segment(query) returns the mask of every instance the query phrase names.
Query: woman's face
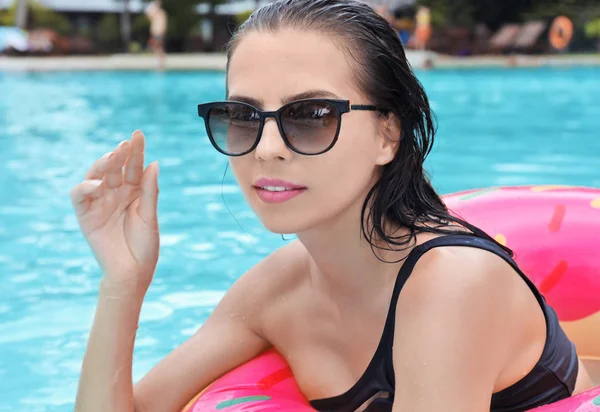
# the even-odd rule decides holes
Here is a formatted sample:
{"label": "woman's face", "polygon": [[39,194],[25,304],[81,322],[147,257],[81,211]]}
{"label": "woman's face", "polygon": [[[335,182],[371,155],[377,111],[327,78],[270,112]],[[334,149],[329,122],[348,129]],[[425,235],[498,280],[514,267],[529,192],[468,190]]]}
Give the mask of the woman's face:
{"label": "woman's face", "polygon": [[[230,158],[231,167],[247,200],[266,228],[275,233],[298,233],[330,223],[338,216],[361,207],[367,193],[376,181],[379,167],[391,161],[395,152],[395,139],[388,139],[388,121],[375,111],[352,111],[343,115],[339,138],[334,147],[326,153],[315,156],[304,156],[291,151],[284,143],[274,119],[267,119],[260,142],[255,151],[240,157]],[[346,55],[325,35],[315,32],[288,29],[272,33],[250,32],[240,40],[231,58],[228,76],[229,100],[252,99],[260,110],[275,111],[290,100],[297,100],[296,96],[349,100],[354,104],[373,104],[357,88]],[[289,184],[301,188],[288,193],[271,193]],[[313,91],[321,91],[313,96]]]}

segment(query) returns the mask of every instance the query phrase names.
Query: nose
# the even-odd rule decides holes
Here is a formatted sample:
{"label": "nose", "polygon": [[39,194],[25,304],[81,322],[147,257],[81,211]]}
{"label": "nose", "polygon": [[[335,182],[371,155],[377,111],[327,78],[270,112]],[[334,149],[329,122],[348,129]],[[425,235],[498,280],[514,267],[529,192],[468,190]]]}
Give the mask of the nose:
{"label": "nose", "polygon": [[264,125],[261,138],[255,150],[256,159],[265,161],[270,160],[282,160],[287,161],[291,160],[293,153],[286,145],[282,137],[276,122],[274,118],[267,118]]}

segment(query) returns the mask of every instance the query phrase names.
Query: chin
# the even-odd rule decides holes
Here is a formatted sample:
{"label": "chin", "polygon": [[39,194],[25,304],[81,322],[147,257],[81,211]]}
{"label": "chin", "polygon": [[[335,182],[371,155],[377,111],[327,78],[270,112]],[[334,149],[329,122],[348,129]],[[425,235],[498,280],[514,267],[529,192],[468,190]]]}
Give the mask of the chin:
{"label": "chin", "polygon": [[256,212],[263,225],[266,229],[273,233],[280,234],[296,234],[307,230],[319,224],[319,222],[306,216],[306,212],[290,213],[271,211],[268,212],[264,211]]}
{"label": "chin", "polygon": [[318,227],[322,227],[325,223],[333,219],[337,216],[341,216],[347,208],[343,202],[338,198],[326,199],[321,198],[318,202],[313,198],[302,195],[287,202],[276,204],[265,203],[253,193],[248,193],[247,198],[248,202],[266,229],[273,233],[280,234],[297,234],[305,232]]}

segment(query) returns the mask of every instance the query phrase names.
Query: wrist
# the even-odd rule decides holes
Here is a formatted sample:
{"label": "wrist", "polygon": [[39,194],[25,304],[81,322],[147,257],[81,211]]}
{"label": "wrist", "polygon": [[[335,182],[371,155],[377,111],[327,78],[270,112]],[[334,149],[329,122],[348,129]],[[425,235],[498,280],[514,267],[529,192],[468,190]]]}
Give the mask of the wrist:
{"label": "wrist", "polygon": [[105,273],[104,277],[100,281],[99,291],[108,299],[125,299],[129,301],[143,301],[149,285],[142,284],[137,276],[124,277],[122,276],[112,276]]}

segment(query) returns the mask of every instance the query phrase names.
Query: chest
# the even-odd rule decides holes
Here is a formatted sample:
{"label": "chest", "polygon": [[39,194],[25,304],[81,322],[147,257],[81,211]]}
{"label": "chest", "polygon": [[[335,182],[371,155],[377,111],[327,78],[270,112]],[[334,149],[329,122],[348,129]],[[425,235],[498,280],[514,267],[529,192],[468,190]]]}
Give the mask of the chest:
{"label": "chest", "polygon": [[354,386],[364,374],[372,360],[380,343],[388,313],[388,303],[384,298],[379,302],[374,302],[366,307],[351,307],[343,308],[335,307],[325,302],[306,298],[288,307],[282,307],[269,323],[268,338],[273,345],[287,360],[302,391],[309,400],[332,397],[344,393]]}

